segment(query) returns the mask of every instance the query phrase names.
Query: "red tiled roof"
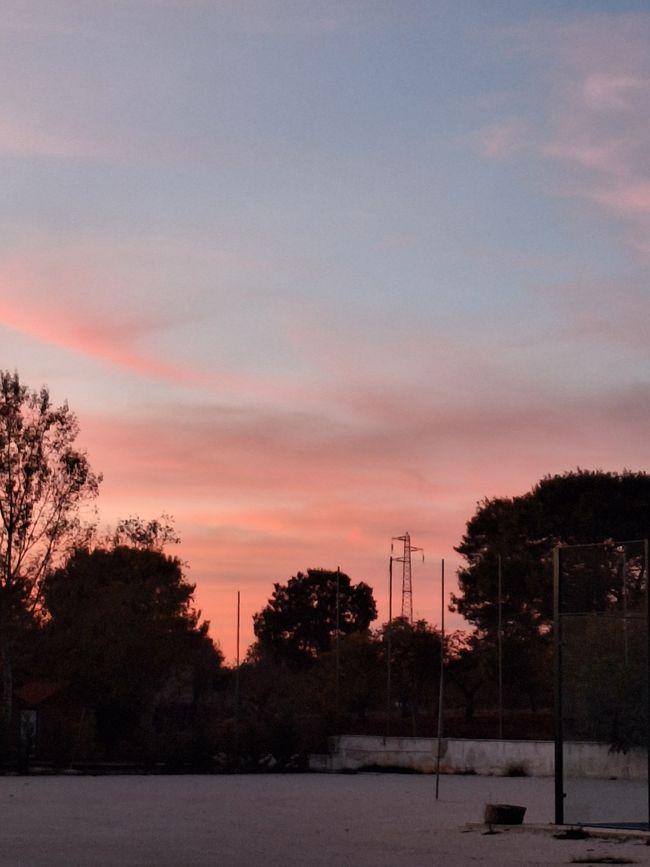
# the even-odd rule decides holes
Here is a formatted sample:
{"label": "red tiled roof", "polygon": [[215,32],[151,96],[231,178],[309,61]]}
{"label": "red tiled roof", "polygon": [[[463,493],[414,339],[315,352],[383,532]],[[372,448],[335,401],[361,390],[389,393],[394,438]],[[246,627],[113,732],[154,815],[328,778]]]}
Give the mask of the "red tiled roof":
{"label": "red tiled roof", "polygon": [[15,690],[14,695],[27,704],[33,705],[37,705],[48,699],[61,689],[65,685],[59,682],[47,681],[32,681]]}

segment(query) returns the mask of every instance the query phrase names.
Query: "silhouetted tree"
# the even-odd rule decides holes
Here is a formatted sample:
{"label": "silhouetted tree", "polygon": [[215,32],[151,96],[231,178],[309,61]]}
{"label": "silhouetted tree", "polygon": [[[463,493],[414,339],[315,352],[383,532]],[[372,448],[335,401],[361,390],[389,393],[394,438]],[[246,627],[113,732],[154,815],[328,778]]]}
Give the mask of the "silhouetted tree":
{"label": "silhouetted tree", "polygon": [[451,645],[451,650],[446,669],[449,683],[453,684],[463,695],[465,723],[471,723],[474,719],[477,697],[486,681],[491,680],[493,675],[491,663],[491,648],[475,634],[462,638],[457,634]]}
{"label": "silhouetted tree", "polygon": [[118,522],[110,542],[110,547],[117,547],[121,545],[137,548],[161,551],[169,544],[178,544],[180,540],[174,526],[172,517],[167,514],[163,514],[158,518],[145,521],[138,516],[131,516]]}
{"label": "silhouetted tree", "polygon": [[218,668],[222,658],[208,636],[208,623],[200,623],[200,613],[193,608],[194,586],[184,579],[180,561],[157,550],[120,546],[113,549],[76,550],[64,566],[50,573],[43,584],[43,599],[50,618],[45,632],[57,677],[72,684],[95,709],[99,731],[108,745],[130,732],[145,712],[150,711],[155,695],[175,672],[191,672],[196,686],[206,676],[205,667]]}
{"label": "silhouetted tree", "polygon": [[47,388],[34,393],[21,383],[18,374],[2,371],[0,375],[0,653],[2,668],[4,718],[7,722],[11,716],[13,685],[13,666],[12,651],[17,634],[39,607],[43,579],[62,549],[79,542],[83,532],[80,517],[80,506],[97,495],[101,477],[92,471],[85,453],[75,446],[79,430],[76,418],[65,403],[58,407],[52,406]]}
{"label": "silhouetted tree", "polygon": [[[359,720],[365,720],[368,711],[380,705],[384,697],[384,681],[385,667],[381,658],[381,646],[375,636],[368,631],[352,633],[341,641],[339,659],[340,703],[342,712],[354,713]],[[330,658],[335,655],[331,651]]]}
{"label": "silhouetted tree", "polygon": [[[573,610],[606,612],[617,605],[621,590],[620,557],[614,546],[603,543],[647,538],[650,534],[650,476],[644,473],[579,470],[544,478],[527,494],[510,498],[486,499],[480,503],[457,550],[468,564],[458,572],[459,593],[451,598],[454,605],[478,630],[469,656],[462,657],[466,670],[480,658],[480,669],[494,685],[497,675],[498,579],[500,557],[502,574],[502,634],[504,695],[510,701],[525,693],[532,710],[550,702],[552,675],[550,631],[553,623],[553,551],[556,545],[599,545],[571,550],[567,567],[571,573],[565,596]],[[628,585],[628,604],[637,604],[644,580],[640,561],[630,570],[638,579]]]}
{"label": "silhouetted tree", "polygon": [[[381,658],[381,643],[375,634],[369,630],[354,632],[340,639],[338,654],[338,708],[339,714],[354,714],[358,720],[365,720],[368,711],[379,706],[383,706],[385,695],[385,664]],[[333,724],[340,721],[335,720],[336,696],[337,653],[334,647],[320,657],[320,665],[312,670],[313,690],[319,697],[319,709]]]}
{"label": "silhouetted tree", "polygon": [[[498,557],[501,556],[502,568],[503,626],[507,634],[519,632],[527,636],[543,633],[551,627],[553,613],[553,580],[552,559],[554,546],[561,543],[569,545],[604,542],[611,539],[622,540],[650,538],[650,477],[646,473],[587,471],[580,470],[561,475],[549,476],[540,481],[531,492],[518,497],[486,499],[480,503],[457,550],[468,564],[458,572],[459,593],[452,598],[456,610],[485,633],[495,634],[498,614]],[[605,574],[592,573],[592,583],[584,585],[591,607],[608,608],[608,596],[615,592],[616,568]]]}
{"label": "silhouetted tree", "polygon": [[241,696],[236,743],[232,726],[226,746],[229,764],[234,767],[251,770],[268,767],[273,764],[279,769],[293,767],[300,757],[305,760],[303,721],[302,716],[312,697],[307,672],[293,670],[266,656],[254,659],[250,658],[240,667]]}
{"label": "silhouetted tree", "polygon": [[[549,707],[552,701],[551,677],[552,655],[552,642],[549,634],[529,636],[515,630],[503,637],[502,652],[502,673],[505,705],[509,707],[522,705],[525,701],[533,712]],[[465,708],[465,723],[473,721],[478,696],[487,697],[492,703],[496,702],[498,678],[498,651],[496,637],[491,634],[475,633],[468,636],[456,636],[451,644],[447,669],[449,682],[462,694]]]}
{"label": "silhouetted tree", "polygon": [[[412,624],[404,617],[396,617],[391,624],[391,666],[392,695],[399,704],[404,717],[411,715],[415,735],[417,713],[424,707],[432,711],[438,695],[437,690],[439,682],[441,644],[441,634],[424,619]],[[382,642],[387,651],[387,632],[390,625],[384,624],[382,631]]]}
{"label": "silhouetted tree", "polygon": [[[330,649],[336,633],[337,613],[337,571],[309,568],[306,573],[299,573],[284,584],[275,583],[273,595],[264,609],[253,616],[254,630],[257,640],[253,653],[270,657],[299,667],[312,663],[322,654]],[[338,573],[338,588],[339,631],[341,635],[366,630],[377,615],[371,587],[362,582],[354,586],[346,574]]]}

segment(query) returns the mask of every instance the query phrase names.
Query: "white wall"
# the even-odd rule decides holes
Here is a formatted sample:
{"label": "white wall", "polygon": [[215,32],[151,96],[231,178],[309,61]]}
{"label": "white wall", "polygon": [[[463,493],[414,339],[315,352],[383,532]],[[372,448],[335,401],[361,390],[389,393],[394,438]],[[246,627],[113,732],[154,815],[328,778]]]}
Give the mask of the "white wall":
{"label": "white wall", "polygon": [[[552,741],[493,740],[442,738],[441,743],[440,772],[460,774],[467,773],[502,775],[518,771],[530,776],[549,776],[554,774],[554,745]],[[312,756],[309,764],[313,770],[330,771],[353,770],[369,766],[406,768],[425,773],[435,773],[437,764],[438,742],[435,738],[382,737],[346,735],[331,739],[330,756]],[[641,750],[631,750],[626,754],[610,752],[607,745],[587,742],[571,742],[564,745],[565,773],[570,776],[615,778],[638,780],[647,778],[647,753]]]}

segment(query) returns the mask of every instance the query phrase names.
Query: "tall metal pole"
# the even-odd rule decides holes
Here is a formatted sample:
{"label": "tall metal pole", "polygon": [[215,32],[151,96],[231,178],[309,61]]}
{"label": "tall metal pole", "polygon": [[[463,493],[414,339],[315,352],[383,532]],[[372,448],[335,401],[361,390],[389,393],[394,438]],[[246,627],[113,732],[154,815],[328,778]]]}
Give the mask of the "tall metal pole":
{"label": "tall metal pole", "polygon": [[555,701],[555,749],[554,753],[555,787],[555,824],[564,824],[564,773],[563,748],[564,744],[563,719],[563,682],[562,637],[562,597],[560,547],[556,546],[553,552],[554,596],[554,639],[555,661],[554,685]]}
{"label": "tall metal pole", "polygon": [[499,707],[498,711],[499,729],[498,738],[503,740],[503,642],[502,619],[502,561],[500,553],[498,556],[498,633],[497,637],[498,645],[498,703]]}
{"label": "tall metal pole", "polygon": [[[646,690],[648,695],[650,695],[650,575],[648,559],[649,555],[649,543],[647,538],[643,542],[644,560],[646,605],[645,610],[646,644]],[[646,738],[647,770],[648,826],[650,831],[650,720],[647,721]]]}
{"label": "tall metal pole", "polygon": [[339,712],[340,690],[340,567],[337,566],[336,577],[336,583],[335,630],[335,708],[336,734],[339,735]]}
{"label": "tall metal pole", "polygon": [[236,631],[236,657],[235,680],[234,715],[234,735],[235,757],[237,768],[239,765],[239,738],[240,684],[240,591],[237,591],[237,608]]}
{"label": "tall metal pole", "polygon": [[391,657],[392,651],[392,584],[392,577],[393,557],[391,556],[389,562],[389,615],[386,634],[386,657],[387,671],[386,694],[386,733],[385,737],[389,737],[390,731],[391,705],[391,671],[392,661]]}
{"label": "tall metal pole", "polygon": [[240,662],[240,591],[237,591],[237,623],[236,646],[236,656],[237,668],[239,668]]}
{"label": "tall metal pole", "polygon": [[627,571],[627,555],[626,548],[624,545],[621,556],[622,589],[623,605],[623,627],[624,649],[624,664],[627,669],[629,662],[628,617]]}
{"label": "tall metal pole", "polygon": [[439,790],[440,766],[442,751],[441,744],[443,732],[444,698],[444,673],[445,651],[445,562],[443,557],[441,564],[441,635],[440,658],[439,689],[438,716],[438,724],[437,737],[438,741],[437,748],[436,781],[436,800],[439,800]]}

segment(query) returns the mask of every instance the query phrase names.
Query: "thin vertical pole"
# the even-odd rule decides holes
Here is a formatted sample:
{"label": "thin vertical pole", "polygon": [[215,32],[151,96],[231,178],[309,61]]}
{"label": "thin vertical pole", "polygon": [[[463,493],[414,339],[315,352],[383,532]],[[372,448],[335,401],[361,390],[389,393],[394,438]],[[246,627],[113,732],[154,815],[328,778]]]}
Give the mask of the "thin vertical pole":
{"label": "thin vertical pole", "polygon": [[240,689],[240,591],[237,591],[237,607],[236,630],[236,662],[235,675],[234,730],[235,758],[237,766],[239,766],[239,733]]}
{"label": "thin vertical pole", "polygon": [[621,566],[622,578],[623,617],[624,662],[626,669],[629,664],[629,650],[628,627],[628,605],[627,582],[627,551],[625,546],[623,546]]}
{"label": "thin vertical pole", "polygon": [[498,630],[497,634],[498,648],[498,705],[499,703],[498,717],[499,731],[498,736],[500,740],[503,739],[503,636],[502,613],[502,561],[500,553],[498,556]]}
{"label": "thin vertical pole", "polygon": [[438,715],[436,780],[436,788],[435,799],[439,799],[440,764],[442,751],[441,744],[443,732],[444,702],[444,672],[445,652],[446,648],[445,641],[445,562],[443,557],[441,564],[441,634],[440,657],[439,690]]}
{"label": "thin vertical pole", "polygon": [[389,615],[386,633],[386,663],[387,667],[386,696],[386,733],[385,737],[389,737],[390,731],[391,705],[391,692],[392,640],[392,592],[393,580],[392,576],[393,568],[393,557],[391,556],[389,562]]}
{"label": "thin vertical pole", "polygon": [[335,705],[336,735],[340,734],[339,729],[340,676],[340,567],[337,567],[336,576],[336,583],[335,630]]}
{"label": "thin vertical pole", "polygon": [[[643,552],[645,575],[645,599],[646,603],[645,618],[646,644],[646,656],[645,660],[646,670],[646,688],[648,691],[648,700],[650,703],[650,574],[648,571],[648,539],[643,539]],[[648,830],[650,830],[650,713],[646,722],[646,753],[648,757],[648,771],[647,775],[648,781],[647,785],[648,809]]]}
{"label": "thin vertical pole", "polygon": [[562,667],[562,603],[560,561],[560,547],[556,546],[553,553],[554,589],[554,633],[555,655],[555,778],[555,823],[559,825],[564,824],[564,781],[562,683],[563,676]]}
{"label": "thin vertical pole", "polygon": [[239,668],[240,662],[240,590],[237,593],[237,623],[236,646],[236,656],[237,668]]}

